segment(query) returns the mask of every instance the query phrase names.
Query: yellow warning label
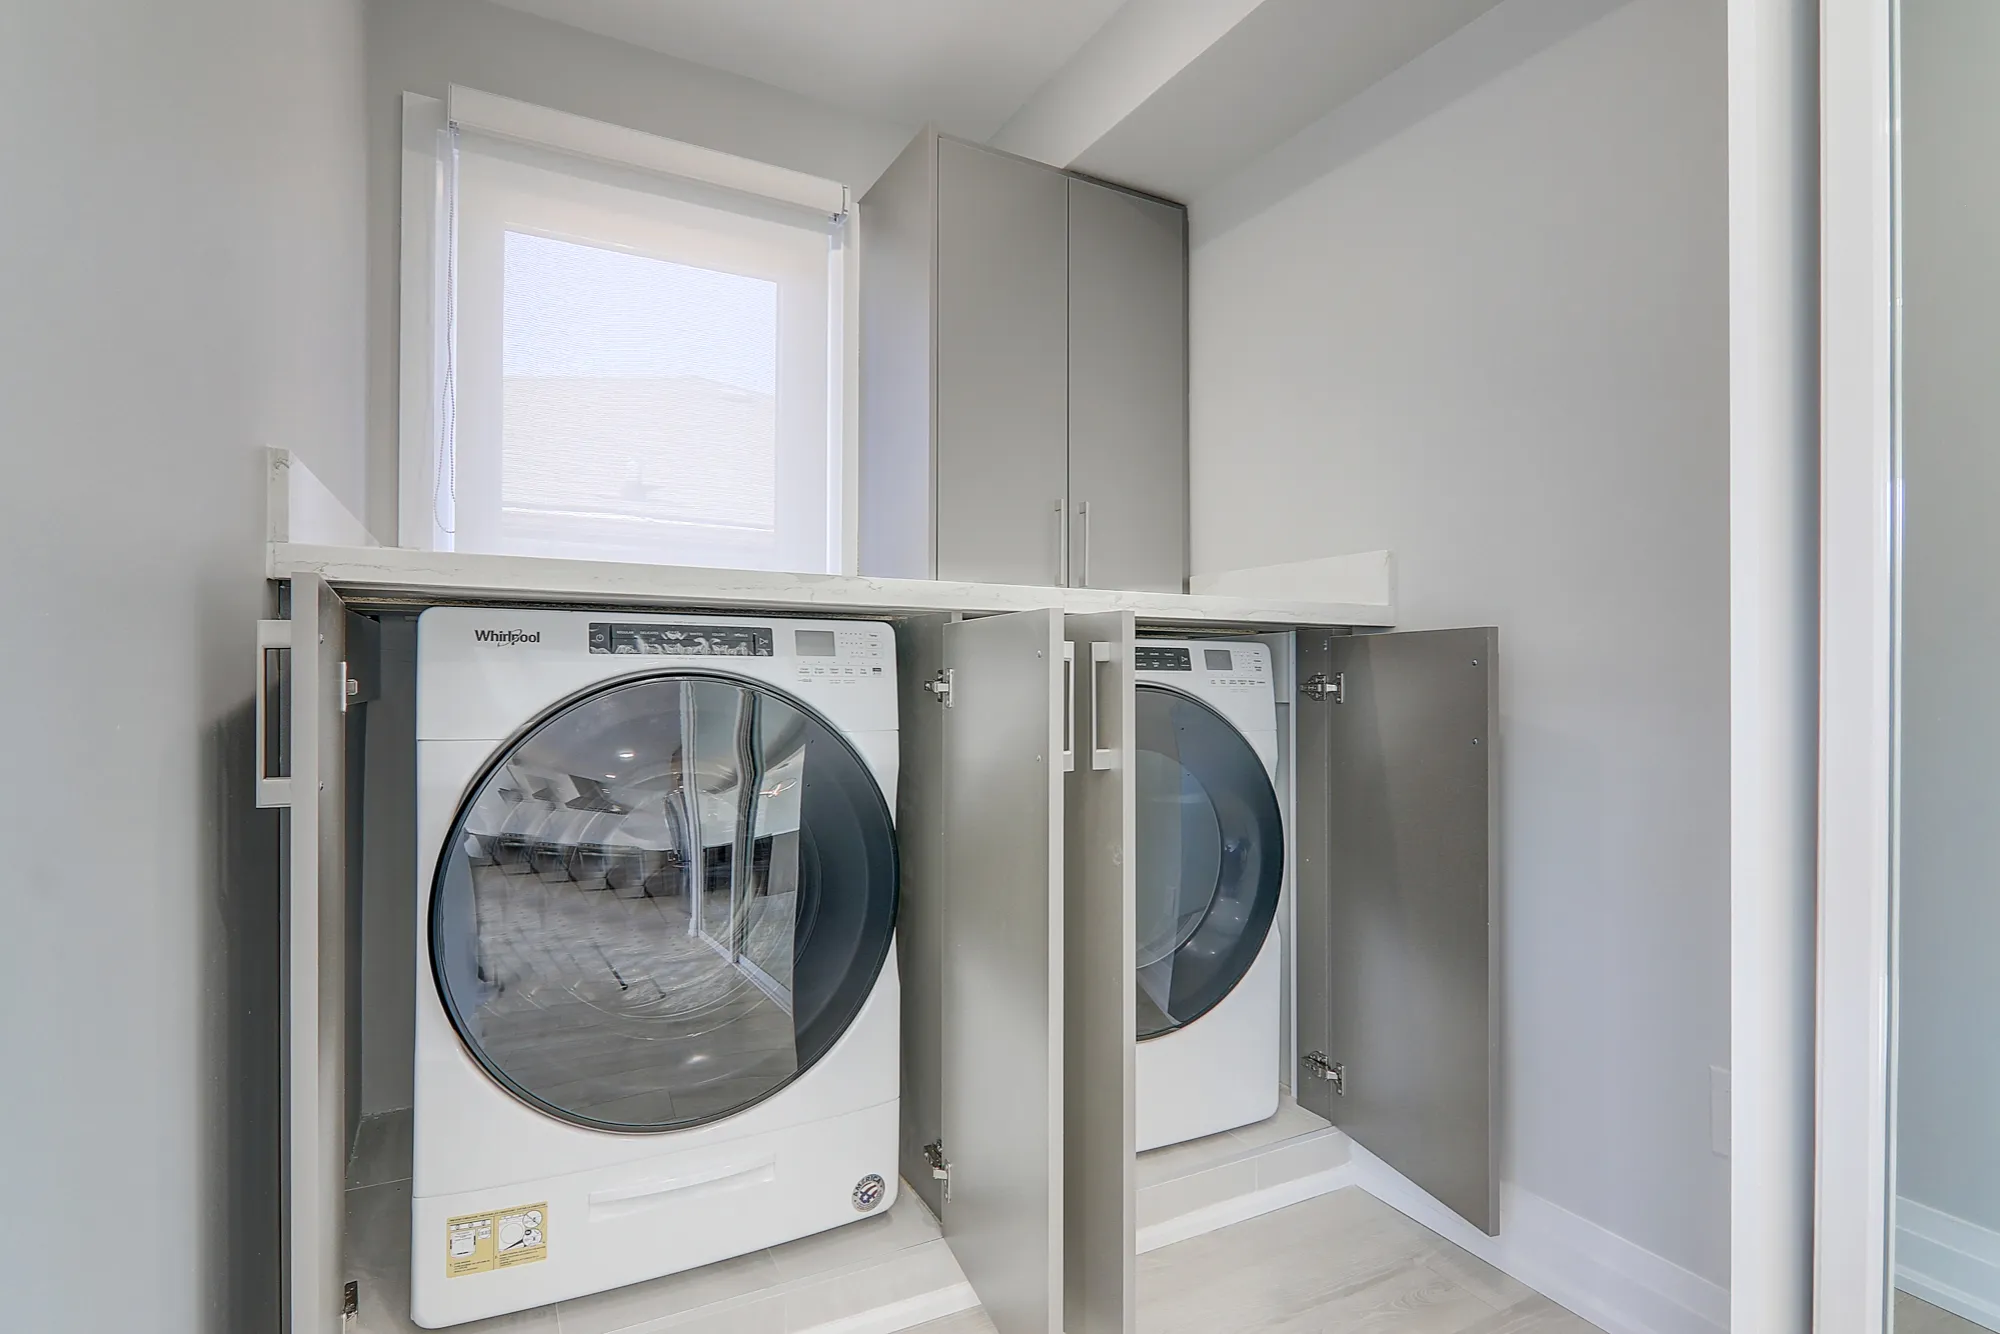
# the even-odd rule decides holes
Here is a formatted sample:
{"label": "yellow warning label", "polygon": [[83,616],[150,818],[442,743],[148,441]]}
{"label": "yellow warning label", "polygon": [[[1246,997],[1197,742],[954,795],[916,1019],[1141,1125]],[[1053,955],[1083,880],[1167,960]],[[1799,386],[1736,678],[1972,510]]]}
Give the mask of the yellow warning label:
{"label": "yellow warning label", "polygon": [[447,1278],[452,1278],[533,1263],[547,1259],[548,1208],[545,1202],[450,1218],[447,1222]]}

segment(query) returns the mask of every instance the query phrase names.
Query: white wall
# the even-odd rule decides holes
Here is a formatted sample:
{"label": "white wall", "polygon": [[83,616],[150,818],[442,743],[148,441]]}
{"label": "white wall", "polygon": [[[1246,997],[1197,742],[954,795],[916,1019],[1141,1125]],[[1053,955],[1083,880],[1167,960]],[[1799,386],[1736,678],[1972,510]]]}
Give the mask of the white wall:
{"label": "white wall", "polygon": [[1899,1059],[1898,1194],[1986,1229],[2000,1231],[2000,1136],[1993,1125],[2000,1102],[2000,973],[1992,958],[2000,930],[2000,707],[1993,685],[2000,656],[2000,525],[1994,512],[2000,497],[2000,280],[2000,79],[2000,7],[1954,0],[1903,0],[1902,39],[1905,509]]}
{"label": "white wall", "polygon": [[858,198],[917,131],[823,105],[777,88],[479,0],[367,0],[368,65],[370,418],[367,521],[378,537],[393,543],[397,529],[397,382],[400,239],[401,95],[407,91],[443,98],[454,83],[838,180]]}
{"label": "white wall", "polygon": [[[1197,573],[1387,547],[1396,552],[1403,623],[1409,628],[1489,623],[1501,626],[1503,762],[1503,1177],[1717,1285],[1729,1281],[1729,1163],[1710,1151],[1710,1067],[1729,1065],[1728,379],[1725,12],[1722,0],[1637,0],[1585,25],[1285,195],[1256,169],[1195,207],[1192,270],[1192,542]],[[1493,22],[1545,11],[1563,7],[1510,0]]]}
{"label": "white wall", "polygon": [[359,0],[13,0],[0,8],[0,421],[9,475],[0,492],[0,603],[7,609],[0,686],[8,702],[7,761],[0,769],[0,839],[9,850],[0,945],[0,1244],[8,1328],[58,1333],[267,1331],[277,1327],[275,822],[250,804],[253,621],[263,612],[263,446],[288,445],[350,503],[363,491],[362,33]]}

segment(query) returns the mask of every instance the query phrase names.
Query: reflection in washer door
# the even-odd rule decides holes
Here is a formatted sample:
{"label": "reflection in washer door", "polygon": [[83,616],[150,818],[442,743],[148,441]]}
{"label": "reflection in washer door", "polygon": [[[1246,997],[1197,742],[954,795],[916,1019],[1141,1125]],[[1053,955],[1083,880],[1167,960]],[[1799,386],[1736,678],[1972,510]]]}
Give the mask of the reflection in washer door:
{"label": "reflection in washer door", "polygon": [[1137,1036],[1143,1041],[1189,1025],[1222,1001],[1249,971],[1261,951],[1275,916],[1283,875],[1283,834],[1278,802],[1265,767],[1245,736],[1207,705],[1176,690],[1142,681],[1136,688],[1137,846]]}
{"label": "reflection in washer door", "polygon": [[682,1129],[729,1116],[783,1088],[827,1052],[864,1006],[892,947],[898,872],[891,814],[864,762],[831,726],[798,702],[748,681],[684,671],[617,681],[558,706],[509,744],[472,785],[441,856],[431,898],[430,949],[440,997],[465,1046],[494,1080],[542,1112],[585,1126],[633,1133]]}

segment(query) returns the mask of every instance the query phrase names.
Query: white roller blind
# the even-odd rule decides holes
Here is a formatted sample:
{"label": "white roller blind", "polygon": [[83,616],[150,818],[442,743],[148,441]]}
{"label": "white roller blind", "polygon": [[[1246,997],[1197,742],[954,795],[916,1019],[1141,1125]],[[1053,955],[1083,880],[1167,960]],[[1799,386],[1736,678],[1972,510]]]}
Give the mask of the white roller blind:
{"label": "white roller blind", "polygon": [[838,504],[841,222],[821,211],[460,129],[450,136],[455,148],[448,319],[441,321],[451,412],[442,415],[440,525],[460,551],[820,572],[837,567],[833,527]]}

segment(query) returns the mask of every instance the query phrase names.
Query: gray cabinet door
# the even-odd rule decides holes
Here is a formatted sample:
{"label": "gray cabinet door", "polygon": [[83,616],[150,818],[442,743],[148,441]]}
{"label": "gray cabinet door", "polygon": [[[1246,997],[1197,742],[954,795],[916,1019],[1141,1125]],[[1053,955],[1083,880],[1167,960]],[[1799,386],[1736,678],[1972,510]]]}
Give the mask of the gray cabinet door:
{"label": "gray cabinet door", "polygon": [[902,991],[902,1076],[900,1165],[903,1177],[938,1217],[944,1214],[943,1182],[934,1176],[925,1147],[941,1141],[942,992],[944,983],[944,919],[950,887],[944,819],[945,709],[932,687],[945,667],[945,629],[959,618],[955,613],[907,618],[896,628],[900,722],[897,826],[900,876],[896,930]]}
{"label": "gray cabinet door", "polygon": [[1067,471],[1067,178],[1054,169],[944,138],[937,149],[936,327],[935,408],[937,578],[1048,586],[1063,583],[1064,506]]}
{"label": "gray cabinet door", "polygon": [[1134,705],[1136,629],[1132,612],[1067,617],[1065,632],[1073,651],[1071,771],[1066,782],[1065,969],[1065,1334],[1131,1334],[1135,1327],[1136,1183],[1135,1130],[1135,865]]}
{"label": "gray cabinet door", "polygon": [[1184,208],[1087,181],[1071,180],[1070,193],[1069,413],[1072,586],[1182,592],[1187,574],[1187,234]]}
{"label": "gray cabinet door", "polygon": [[346,608],[336,594],[316,576],[291,579],[289,620],[260,625],[258,803],[281,808],[281,947],[283,1108],[284,1328],[291,1334],[332,1334],[343,1327],[343,1243],[345,1167],[349,1143],[346,1087],[348,1039],[347,948],[345,662]]}
{"label": "gray cabinet door", "polygon": [[942,1150],[950,1171],[941,1220],[954,1254],[999,1334],[1061,1334],[1063,1327],[1063,1119],[1064,935],[1063,633],[1060,613],[1050,609],[964,621],[943,627],[944,661],[951,687],[943,722],[944,906],[940,927],[943,961],[939,976]]}
{"label": "gray cabinet door", "polygon": [[1496,629],[1484,628],[1356,636],[1300,631],[1297,725],[1299,1099],[1466,1220],[1492,1235],[1498,1231],[1496,1134],[1498,1022]]}

